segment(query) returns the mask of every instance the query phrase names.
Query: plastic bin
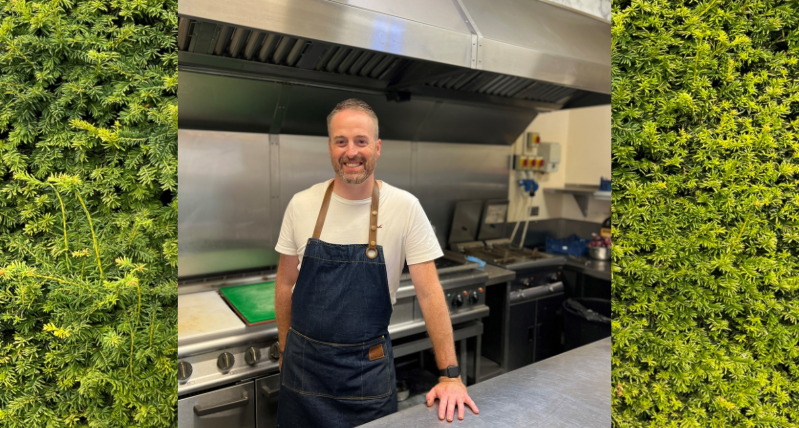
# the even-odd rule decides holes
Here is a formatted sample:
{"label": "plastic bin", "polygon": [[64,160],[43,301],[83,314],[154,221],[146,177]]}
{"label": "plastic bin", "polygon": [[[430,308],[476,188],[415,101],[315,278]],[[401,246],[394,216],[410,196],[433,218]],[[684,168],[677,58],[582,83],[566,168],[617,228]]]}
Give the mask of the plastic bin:
{"label": "plastic bin", "polygon": [[579,238],[576,234],[568,237],[560,239],[546,238],[546,252],[553,254],[567,254],[575,257],[586,256],[588,253],[588,244],[591,240]]}
{"label": "plastic bin", "polygon": [[565,350],[570,350],[602,339],[611,336],[611,300],[592,298],[570,298],[563,301],[564,320]]}
{"label": "plastic bin", "polygon": [[611,190],[611,186],[612,182],[611,180],[607,180],[602,177],[600,183],[600,191],[605,191],[610,192]]}

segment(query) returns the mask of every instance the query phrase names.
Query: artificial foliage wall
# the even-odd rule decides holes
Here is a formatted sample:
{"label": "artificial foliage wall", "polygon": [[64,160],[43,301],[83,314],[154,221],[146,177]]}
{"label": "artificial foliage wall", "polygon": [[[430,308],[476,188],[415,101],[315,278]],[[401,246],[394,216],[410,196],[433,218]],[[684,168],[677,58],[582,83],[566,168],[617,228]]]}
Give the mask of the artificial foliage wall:
{"label": "artificial foliage wall", "polygon": [[176,425],[176,351],[177,331],[176,284],[177,238],[177,105],[176,0],[48,1],[0,0],[0,427],[160,427]]}
{"label": "artificial foliage wall", "polygon": [[613,427],[799,427],[799,2],[766,0],[614,1],[612,7],[612,141],[614,250],[613,254],[612,391]]}

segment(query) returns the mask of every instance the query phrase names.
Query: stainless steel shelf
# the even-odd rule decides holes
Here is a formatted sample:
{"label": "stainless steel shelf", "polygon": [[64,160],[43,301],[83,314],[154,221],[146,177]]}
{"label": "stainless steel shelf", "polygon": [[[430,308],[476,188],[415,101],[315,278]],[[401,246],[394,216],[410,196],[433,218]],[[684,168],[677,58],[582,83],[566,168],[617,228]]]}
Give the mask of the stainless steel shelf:
{"label": "stainless steel shelf", "polygon": [[611,201],[611,191],[600,191],[599,186],[589,185],[567,184],[562,188],[545,188],[544,193],[552,193],[571,194],[575,199],[584,217],[587,215],[589,196],[597,200]]}

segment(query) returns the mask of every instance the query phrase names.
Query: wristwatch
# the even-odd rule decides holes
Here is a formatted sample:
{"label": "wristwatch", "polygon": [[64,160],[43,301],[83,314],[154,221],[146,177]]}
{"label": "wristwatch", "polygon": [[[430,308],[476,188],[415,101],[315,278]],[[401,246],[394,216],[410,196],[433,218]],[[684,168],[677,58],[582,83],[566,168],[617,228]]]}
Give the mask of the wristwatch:
{"label": "wristwatch", "polygon": [[456,378],[460,376],[460,370],[458,366],[449,366],[445,369],[443,369],[439,371],[439,376],[444,376],[450,378]]}

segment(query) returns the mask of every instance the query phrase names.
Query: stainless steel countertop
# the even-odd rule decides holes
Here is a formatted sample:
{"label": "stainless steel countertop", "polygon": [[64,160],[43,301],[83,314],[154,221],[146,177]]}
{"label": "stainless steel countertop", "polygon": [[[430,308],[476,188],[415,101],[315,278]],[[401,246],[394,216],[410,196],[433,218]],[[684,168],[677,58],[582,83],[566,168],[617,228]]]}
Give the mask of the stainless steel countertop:
{"label": "stainless steel countertop", "polygon": [[439,426],[476,427],[543,427],[606,428],[611,426],[611,337],[599,341],[513,371],[469,387],[468,392],[480,410],[480,415],[475,415],[467,408],[464,421],[455,420],[451,423],[438,420],[438,404],[428,407],[422,404],[374,421],[362,426],[368,428],[396,427],[411,428],[421,428]]}
{"label": "stainless steel countertop", "polygon": [[612,277],[611,270],[611,261],[609,260],[605,261],[595,260],[588,257],[579,257],[581,258],[568,257],[565,265],[580,270],[583,274],[604,280],[611,281]]}
{"label": "stainless steel countertop", "polygon": [[516,275],[516,272],[492,265],[486,264],[483,269],[483,271],[489,274],[489,278],[486,284],[488,286],[506,282],[515,279]]}

